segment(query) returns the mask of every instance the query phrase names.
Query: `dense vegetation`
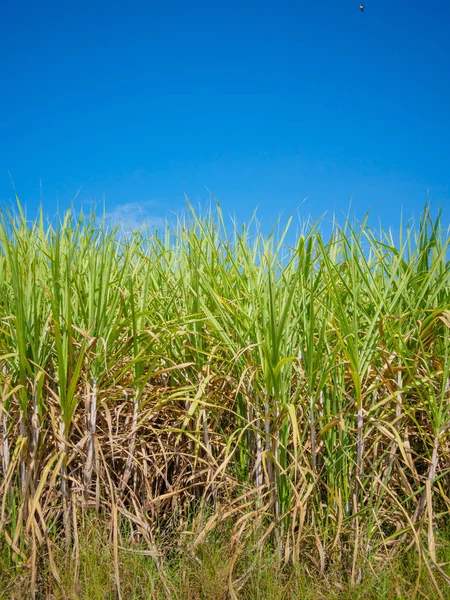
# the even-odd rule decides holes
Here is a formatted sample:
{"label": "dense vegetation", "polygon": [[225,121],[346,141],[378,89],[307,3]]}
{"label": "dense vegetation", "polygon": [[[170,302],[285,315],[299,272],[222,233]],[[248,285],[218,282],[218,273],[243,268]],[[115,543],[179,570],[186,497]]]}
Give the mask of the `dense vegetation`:
{"label": "dense vegetation", "polygon": [[[19,206],[15,214],[5,211],[0,227],[0,345],[1,411],[0,547],[9,564],[27,564],[31,594],[39,593],[43,561],[57,582],[63,576],[54,557],[62,538],[72,554],[75,589],[80,575],[80,528],[93,513],[109,525],[116,594],[121,597],[119,553],[131,541],[149,552],[163,582],[161,554],[183,544],[199,562],[198,548],[223,527],[228,531],[231,552],[225,580],[229,597],[237,597],[246,575],[232,571],[241,554],[251,546],[261,554],[271,548],[285,565],[300,565],[324,579],[337,567],[351,585],[361,584],[367,559],[397,560],[398,552],[414,548],[419,578],[424,571],[440,597],[439,582],[450,578],[439,557],[436,530],[448,527],[450,448],[450,291],[449,234],[425,207],[419,222],[403,225],[397,241],[389,231],[371,231],[366,224],[335,223],[327,240],[313,224],[293,241],[292,226],[264,237],[257,225],[226,227],[219,208],[199,216],[192,210],[162,232],[139,231],[126,235],[92,218],[69,213],[57,224],[46,223],[41,215],[29,224]],[[168,580],[160,592],[172,597]]]}

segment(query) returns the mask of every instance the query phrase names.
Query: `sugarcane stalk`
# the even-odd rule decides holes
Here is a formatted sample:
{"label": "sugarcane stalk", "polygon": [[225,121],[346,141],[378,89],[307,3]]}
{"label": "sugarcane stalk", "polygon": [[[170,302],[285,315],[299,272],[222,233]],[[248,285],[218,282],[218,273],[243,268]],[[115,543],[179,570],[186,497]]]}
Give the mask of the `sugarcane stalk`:
{"label": "sugarcane stalk", "polygon": [[[267,453],[271,452],[272,448],[271,437],[271,430],[269,414],[269,403],[265,401],[265,437],[266,435],[265,444],[265,449]],[[272,461],[268,456],[267,460],[268,482],[269,486],[273,484],[273,474]]]}
{"label": "sugarcane stalk", "polygon": [[[439,461],[439,440],[440,436],[439,434],[435,436],[431,460],[427,476],[427,481],[431,487],[432,486],[435,476]],[[421,516],[427,505],[427,488],[425,487],[415,511],[413,518],[414,523],[418,521]]]}
{"label": "sugarcane stalk", "polygon": [[3,474],[5,478],[9,467],[10,461],[9,436],[8,429],[7,416],[6,412],[2,409],[2,464]]}
{"label": "sugarcane stalk", "polygon": [[363,434],[364,420],[364,412],[362,406],[357,410],[357,445],[356,468],[356,474],[354,492],[354,513],[359,512],[359,498],[361,486],[361,479],[363,472],[363,466],[364,440]]}
{"label": "sugarcane stalk", "polygon": [[97,396],[98,398],[97,381],[94,376],[92,384],[92,390],[91,394],[88,394],[87,420],[88,436],[86,459],[83,476],[84,481],[85,495],[87,497],[89,492],[89,488],[91,483],[95,460],[95,442],[96,428],[97,406]]}
{"label": "sugarcane stalk", "polygon": [[133,405],[132,427],[130,443],[128,454],[121,486],[122,491],[127,484],[129,479],[131,475],[132,467],[134,456],[136,440],[137,425],[138,415],[138,409],[139,405],[138,400],[138,391],[135,389]]}
{"label": "sugarcane stalk", "polygon": [[69,490],[67,478],[67,447],[66,428],[64,420],[62,420],[60,426],[60,450],[63,456],[60,472],[61,480],[61,490],[63,509],[63,521],[67,545],[69,546],[71,542],[71,513],[70,515],[71,508],[69,496]]}
{"label": "sugarcane stalk", "polygon": [[315,417],[313,397],[311,395],[310,400],[310,424],[311,446],[311,467],[314,473],[316,470],[317,461],[316,444],[316,436],[315,421]]}

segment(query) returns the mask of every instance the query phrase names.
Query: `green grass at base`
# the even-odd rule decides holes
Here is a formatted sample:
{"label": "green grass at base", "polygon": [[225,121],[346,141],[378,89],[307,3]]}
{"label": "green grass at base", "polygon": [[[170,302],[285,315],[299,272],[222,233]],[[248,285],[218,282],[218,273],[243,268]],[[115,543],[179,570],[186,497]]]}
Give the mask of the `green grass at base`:
{"label": "green grass at base", "polygon": [[[450,587],[436,570],[429,572],[424,565],[419,569],[417,549],[412,549],[406,553],[400,553],[387,564],[366,557],[361,560],[358,572],[360,583],[351,584],[350,570],[344,567],[340,556],[327,560],[325,574],[321,577],[313,558],[308,558],[308,552],[302,554],[298,564],[284,564],[283,558],[275,548],[266,543],[262,551],[256,550],[258,535],[239,551],[238,555],[229,534],[225,531],[221,534],[215,532],[194,549],[189,544],[192,538],[181,535],[170,547],[163,550],[159,560],[144,554],[144,546],[136,542],[121,540],[119,544],[119,571],[121,595],[124,600],[165,600],[170,597],[176,600],[224,600],[229,599],[256,600],[333,599],[337,600],[420,599],[450,598]],[[47,552],[43,552],[37,556],[36,598],[44,600],[111,600],[119,598],[115,575],[113,546],[110,540],[106,521],[92,520],[79,533],[79,560],[75,560],[72,548],[69,552],[64,541],[52,545],[53,558],[60,576],[60,585],[53,576]],[[0,551],[0,600],[20,600],[31,597],[31,565],[17,565],[10,561],[7,546],[3,544]],[[447,537],[441,537],[438,546],[438,563],[450,563],[450,544]],[[432,579],[439,585],[441,597]],[[444,566],[448,575],[450,571]]]}

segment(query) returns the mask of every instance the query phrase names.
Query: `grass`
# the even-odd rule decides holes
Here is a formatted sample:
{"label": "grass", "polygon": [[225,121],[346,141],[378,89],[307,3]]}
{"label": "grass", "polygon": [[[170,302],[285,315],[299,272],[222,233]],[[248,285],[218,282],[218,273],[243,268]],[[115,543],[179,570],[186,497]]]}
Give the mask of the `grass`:
{"label": "grass", "polygon": [[[331,559],[326,576],[320,578],[315,560],[306,553],[301,563],[296,565],[286,563],[278,548],[271,546],[259,547],[257,531],[247,545],[241,549],[237,560],[230,530],[225,529],[212,534],[194,550],[183,536],[155,562],[154,557],[147,556],[148,548],[125,534],[120,546],[119,565],[122,594],[131,600],[164,599],[221,600],[236,597],[252,600],[328,599],[341,600],[359,599],[370,600],[420,598],[440,598],[434,588],[435,583],[425,568],[419,569],[416,552],[412,551],[386,565],[366,557],[362,562],[360,581],[352,586],[342,565],[342,556],[337,555]],[[107,523],[97,518],[88,518],[80,529],[80,545],[76,562],[68,553],[64,540],[53,546],[53,558],[60,567],[60,583],[55,582],[46,556],[40,556],[41,569],[37,583],[37,597],[55,600],[86,598],[90,600],[112,600],[117,598],[113,550]],[[4,562],[0,564],[0,599],[17,600],[29,597],[31,592],[29,570],[25,567],[13,566],[4,556]],[[447,537],[441,536],[438,552],[440,562],[450,562],[450,547]],[[444,598],[450,598],[450,591],[439,575]]]}
{"label": "grass", "polygon": [[[403,224],[398,243],[387,230],[372,231],[365,222],[335,224],[327,240],[316,223],[291,240],[290,225],[265,237],[256,224],[227,227],[219,207],[198,216],[192,209],[162,232],[137,231],[126,237],[98,222],[94,215],[75,217],[70,211],[55,226],[40,216],[28,223],[19,203],[14,213],[4,212],[0,227],[0,452],[0,538],[9,579],[14,565],[27,565],[25,580],[32,598],[47,586],[58,597],[49,580],[98,581],[99,594],[131,595],[127,561],[135,561],[144,587],[162,584],[165,597],[173,597],[188,584],[192,597],[234,597],[234,574],[250,569],[252,541],[257,531],[259,563],[245,580],[239,597],[263,597],[302,585],[301,594],[354,594],[381,577],[396,591],[395,568],[401,575],[403,556],[413,557],[406,573],[428,578],[423,585],[410,588],[400,579],[398,585],[414,595],[429,586],[428,596],[445,598],[441,581],[450,581],[439,547],[441,531],[449,528],[450,408],[450,292],[449,233],[426,205],[419,221]],[[93,511],[101,517],[92,541],[109,532],[89,568],[82,553],[92,548],[84,522]],[[160,559],[124,554],[124,528]],[[79,575],[57,558],[61,545],[70,552]],[[190,539],[188,558],[172,553]],[[223,548],[210,538],[225,530]],[[310,581],[314,573],[325,584],[316,590]]]}

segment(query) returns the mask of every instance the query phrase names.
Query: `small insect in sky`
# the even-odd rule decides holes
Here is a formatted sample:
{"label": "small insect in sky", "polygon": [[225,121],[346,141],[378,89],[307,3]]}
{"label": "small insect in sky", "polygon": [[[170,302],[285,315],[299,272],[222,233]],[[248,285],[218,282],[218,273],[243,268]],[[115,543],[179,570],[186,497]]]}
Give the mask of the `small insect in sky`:
{"label": "small insect in sky", "polygon": [[361,2],[359,7],[362,12],[364,12],[365,7],[366,6],[362,3]]}

